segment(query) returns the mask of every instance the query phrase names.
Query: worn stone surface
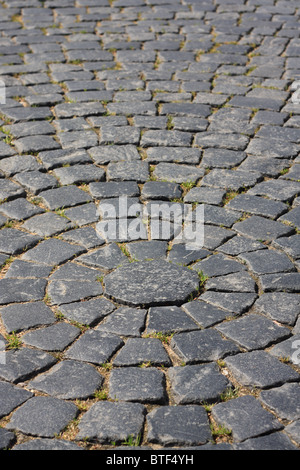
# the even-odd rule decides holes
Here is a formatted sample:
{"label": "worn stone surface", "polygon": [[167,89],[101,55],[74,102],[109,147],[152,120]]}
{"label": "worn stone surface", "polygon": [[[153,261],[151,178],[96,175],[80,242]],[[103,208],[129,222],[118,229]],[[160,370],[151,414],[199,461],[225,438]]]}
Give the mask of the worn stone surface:
{"label": "worn stone surface", "polygon": [[106,296],[110,297],[123,303],[134,306],[139,305],[151,306],[158,305],[183,303],[198,287],[199,284],[198,275],[185,269],[163,261],[156,261],[154,260],[131,264],[117,269],[115,272],[106,276],[104,280]]}
{"label": "worn stone surface", "polygon": [[228,367],[240,383],[247,386],[256,386],[260,388],[267,388],[299,379],[299,374],[286,364],[282,364],[279,360],[264,351],[255,351],[247,353],[241,354],[225,359],[225,361]]}
{"label": "worn stone surface", "polygon": [[232,341],[224,340],[218,332],[213,329],[209,330],[186,332],[177,334],[172,338],[171,345],[174,350],[187,364],[191,364],[199,362],[211,362],[223,358],[228,355],[238,353],[239,349]]}
{"label": "worn stone surface", "polygon": [[131,435],[135,440],[141,431],[144,423],[145,408],[142,404],[132,403],[103,402],[94,404],[86,414],[84,415],[79,424],[79,432],[76,437],[78,439],[89,438],[89,440],[95,440],[102,443],[109,443],[113,441],[118,442],[123,442]]}
{"label": "worn stone surface", "polygon": [[99,388],[100,388],[103,382],[103,377],[98,373],[94,367],[88,364],[82,364],[82,362],[70,360],[64,360],[56,365],[47,372],[40,375],[29,382],[29,387],[30,389],[46,393],[50,396],[66,400],[83,399],[93,396],[94,392]]}
{"label": "worn stone surface", "polygon": [[116,369],[110,374],[109,393],[110,398],[115,400],[130,401],[144,403],[163,403],[165,398],[165,378],[163,373],[155,368],[142,368],[131,367],[124,369]]}
{"label": "worn stone surface", "polygon": [[79,340],[70,347],[66,353],[66,358],[90,362],[96,364],[101,364],[109,361],[114,354],[123,344],[122,339],[116,335],[98,331],[87,331]]}
{"label": "worn stone surface", "polygon": [[218,326],[215,328],[224,335],[234,341],[242,347],[248,350],[259,349],[265,348],[271,344],[284,339],[290,334],[289,329],[280,327],[270,320],[258,315],[251,314],[240,319],[233,320]]}
{"label": "worn stone surface", "polygon": [[53,437],[65,428],[69,422],[76,417],[78,410],[75,404],[48,397],[33,397],[13,413],[12,418],[7,426],[8,429],[15,429],[27,434],[42,437]]}
{"label": "worn stone surface", "polygon": [[279,421],[274,418],[272,414],[263,409],[256,399],[251,396],[246,396],[237,398],[226,403],[219,404],[214,407],[212,413],[218,424],[222,425],[231,430],[234,438],[238,443],[247,439],[255,437],[268,432],[282,429],[282,426]]}
{"label": "worn stone surface", "polygon": [[229,381],[220,373],[216,364],[208,364],[206,365],[194,365],[183,367],[174,367],[169,369],[168,373],[171,383],[171,392],[177,405],[190,404],[199,404],[216,402],[225,391],[230,389],[231,386]]}
{"label": "worn stone surface", "polygon": [[[292,450],[300,447],[299,392],[300,278],[299,209],[300,205],[299,8],[295,1],[179,0],[93,0],[31,1],[5,0],[0,4],[1,29],[0,48],[0,103],[0,397],[0,448],[18,450],[138,449],[214,450]],[[119,210],[119,202],[127,198],[129,212]],[[117,209],[115,217],[103,209]]]}
{"label": "worn stone surface", "polygon": [[[204,444],[211,438],[211,434],[208,423],[207,415],[203,407],[195,405],[186,405],[188,406],[172,407],[168,406],[157,409],[149,413],[147,418],[148,426],[148,438],[149,442],[156,443],[164,446],[173,445],[179,445],[183,446],[192,445],[192,446]],[[180,421],[181,426],[177,426]]]}
{"label": "worn stone surface", "polygon": [[49,354],[43,351],[38,351],[27,348],[23,348],[19,349],[14,349],[5,353],[5,363],[0,365],[0,378],[13,383],[17,383],[25,380],[31,376],[31,375],[55,364],[56,362],[55,358]]}
{"label": "worn stone surface", "polygon": [[159,365],[167,366],[171,364],[170,358],[169,357],[161,342],[158,338],[129,338],[124,347],[120,351],[115,358],[113,362],[115,366],[136,366],[144,364],[150,363],[154,366]]}
{"label": "worn stone surface", "polygon": [[0,394],[1,398],[0,415],[1,417],[5,416],[9,414],[16,408],[33,396],[34,395],[30,392],[14,386],[8,383],[4,382],[0,382]]}
{"label": "worn stone surface", "polygon": [[72,342],[73,342],[80,333],[79,329],[72,325],[64,323],[59,323],[26,333],[23,337],[23,340],[26,345],[32,346],[48,351],[61,351]]}
{"label": "worn stone surface", "polygon": [[0,314],[6,330],[9,334],[13,332],[17,333],[23,330],[32,328],[51,324],[55,322],[55,317],[53,313],[50,308],[40,301],[31,303],[10,305],[2,308]]}
{"label": "worn stone surface", "polygon": [[25,450],[33,451],[35,450],[42,451],[40,450],[53,451],[51,450],[58,451],[65,451],[84,450],[72,442],[61,439],[56,439],[42,438],[40,439],[33,439],[25,443],[14,446],[14,450],[24,451]]}

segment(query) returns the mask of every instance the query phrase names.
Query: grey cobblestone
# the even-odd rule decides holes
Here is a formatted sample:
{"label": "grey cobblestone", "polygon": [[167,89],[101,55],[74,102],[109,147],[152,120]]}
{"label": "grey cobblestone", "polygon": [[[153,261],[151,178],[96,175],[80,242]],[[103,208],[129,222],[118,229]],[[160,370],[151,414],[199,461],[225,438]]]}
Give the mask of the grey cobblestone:
{"label": "grey cobblestone", "polygon": [[[0,449],[26,450],[135,449],[152,450],[290,450],[299,449],[299,337],[300,329],[299,284],[300,111],[297,93],[300,78],[299,7],[296,1],[250,0],[246,1],[199,0],[46,0],[5,0],[0,5],[1,28],[0,51],[0,77],[5,86],[5,100],[0,97],[0,334],[1,350],[0,373]],[[148,210],[156,204],[157,218],[160,204],[193,211],[204,208],[203,246],[187,247],[186,229],[195,228],[195,219],[183,223],[169,213],[158,218],[159,227],[170,222],[170,234],[147,231],[145,216],[141,233],[136,235],[129,224],[141,220],[133,213],[126,223],[127,232],[116,237],[105,230],[108,220],[101,211],[105,203],[118,209],[119,197]],[[117,229],[122,215],[117,209]]]}

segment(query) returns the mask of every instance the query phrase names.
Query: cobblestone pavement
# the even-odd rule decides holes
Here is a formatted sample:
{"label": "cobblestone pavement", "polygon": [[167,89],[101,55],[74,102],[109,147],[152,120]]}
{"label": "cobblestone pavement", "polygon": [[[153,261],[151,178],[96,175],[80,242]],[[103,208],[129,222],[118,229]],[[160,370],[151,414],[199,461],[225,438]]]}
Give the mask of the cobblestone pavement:
{"label": "cobblestone pavement", "polygon": [[[200,449],[298,449],[300,445],[300,272],[300,162],[299,155],[300,129],[300,59],[300,1],[252,0],[5,0],[0,2],[0,74],[2,89],[0,146],[0,260],[1,348],[0,381],[0,449],[114,449],[122,447]],[[134,206],[139,202],[150,208],[163,201],[196,210],[204,205],[204,247],[191,251],[178,236],[181,224],[169,219],[171,232],[151,238],[147,231],[135,239],[105,237],[105,203],[116,207],[121,196]],[[133,214],[127,223],[141,220]],[[122,213],[116,214],[121,227]]]}

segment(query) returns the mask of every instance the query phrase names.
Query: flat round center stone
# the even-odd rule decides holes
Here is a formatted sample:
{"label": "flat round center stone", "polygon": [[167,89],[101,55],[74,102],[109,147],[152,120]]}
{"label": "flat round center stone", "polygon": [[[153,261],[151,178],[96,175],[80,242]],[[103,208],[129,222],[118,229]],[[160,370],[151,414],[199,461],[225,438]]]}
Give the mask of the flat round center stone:
{"label": "flat round center stone", "polygon": [[152,261],[137,262],[122,266],[104,278],[105,292],[106,296],[126,305],[133,306],[179,305],[187,301],[190,295],[196,292],[199,288],[199,278],[197,273],[186,268],[161,260],[154,260]]}

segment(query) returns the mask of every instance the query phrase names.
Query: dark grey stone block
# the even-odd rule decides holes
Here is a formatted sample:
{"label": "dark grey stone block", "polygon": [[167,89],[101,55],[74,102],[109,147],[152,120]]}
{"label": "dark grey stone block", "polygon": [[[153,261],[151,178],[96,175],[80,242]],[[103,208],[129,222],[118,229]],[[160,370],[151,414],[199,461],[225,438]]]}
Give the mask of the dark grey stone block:
{"label": "dark grey stone block", "polygon": [[160,340],[156,338],[129,338],[125,345],[117,355],[113,362],[113,365],[118,367],[137,366],[147,363],[151,363],[152,366],[170,366],[171,361]]}
{"label": "dark grey stone block", "polygon": [[295,269],[293,264],[285,254],[273,250],[267,249],[269,250],[263,250],[255,251],[248,253],[244,253],[238,256],[247,263],[248,267],[254,274],[259,275],[275,273],[281,272],[290,272]]}
{"label": "dark grey stone block", "polygon": [[225,208],[214,205],[207,204],[203,204],[205,223],[208,224],[217,225],[222,227],[226,227],[230,228],[240,218],[240,214],[235,211]]}
{"label": "dark grey stone block", "polygon": [[182,165],[174,163],[160,163],[156,166],[153,174],[158,180],[176,183],[193,182],[197,182],[205,173],[203,169],[197,168],[187,165]]}
{"label": "dark grey stone block", "polygon": [[96,298],[98,299],[93,299],[61,305],[59,308],[60,312],[68,319],[79,323],[85,325],[93,325],[115,310],[115,305],[106,299],[102,298]]}
{"label": "dark grey stone block", "polygon": [[78,412],[78,409],[75,404],[48,397],[34,397],[29,400],[16,411],[13,414],[12,418],[7,426],[7,429],[20,431],[26,434],[42,437],[53,437],[61,432],[67,425],[71,421],[75,418]]}
{"label": "dark grey stone block", "polygon": [[56,280],[67,281],[72,280],[93,282],[97,281],[101,272],[98,270],[86,267],[76,263],[72,262],[67,262],[67,263],[57,268],[51,275],[48,281],[58,281]]}
{"label": "dark grey stone block", "polygon": [[236,236],[219,247],[218,250],[225,254],[234,256],[235,255],[240,255],[241,253],[245,253],[259,250],[266,249],[266,247],[263,243],[247,238],[243,236]]}
{"label": "dark grey stone block", "polygon": [[300,207],[297,207],[291,210],[287,213],[283,215],[278,219],[279,221],[295,227],[298,229],[300,226]]}
{"label": "dark grey stone block", "polygon": [[177,405],[197,404],[208,403],[213,403],[219,400],[222,394],[231,388],[231,385],[225,376],[220,373],[217,364],[207,364],[205,365],[195,365],[180,367],[172,367],[168,370],[168,374],[171,384],[171,393]]}
{"label": "dark grey stone block", "polygon": [[196,300],[187,303],[181,306],[202,328],[207,328],[225,320],[230,314],[229,312],[218,308],[208,303],[204,302],[200,300]]}
{"label": "dark grey stone block", "polygon": [[165,378],[164,373],[154,368],[141,368],[129,367],[125,369],[116,369],[111,372],[109,383],[109,397],[114,400],[131,401],[143,403],[161,404],[164,403],[166,394],[165,387]]}
{"label": "dark grey stone block", "polygon": [[84,191],[80,189],[75,186],[66,186],[41,192],[39,196],[48,209],[53,210],[59,209],[67,207],[71,207],[91,201],[91,197]]}
{"label": "dark grey stone block", "polygon": [[122,336],[129,337],[137,337],[141,336],[141,334],[145,327],[146,315],[147,311],[143,309],[136,309],[128,307],[121,307],[112,313],[97,327],[97,331],[110,333]]}
{"label": "dark grey stone block", "polygon": [[82,149],[76,149],[68,150],[53,150],[40,152],[38,156],[41,160],[44,166],[47,170],[51,170],[64,165],[83,164],[87,163],[91,163],[91,159],[87,154],[86,150]]}
{"label": "dark grey stone block", "polygon": [[264,292],[272,292],[279,291],[290,293],[295,293],[299,292],[299,287],[300,273],[297,272],[293,273],[286,273],[268,274],[260,276],[260,281],[262,288]]}
{"label": "dark grey stone block", "polygon": [[98,268],[106,270],[110,270],[115,268],[119,266],[124,263],[128,262],[127,258],[118,245],[114,243],[106,246],[103,248],[99,248],[87,254],[78,257],[78,261],[89,266]]}
{"label": "dark grey stone block", "polygon": [[256,283],[247,272],[236,272],[238,273],[229,274],[210,279],[206,282],[205,287],[207,291],[211,290],[215,291],[226,292],[249,292],[256,293]]}
{"label": "dark grey stone block", "polygon": [[22,340],[27,345],[42,349],[46,351],[62,351],[79,336],[80,332],[79,328],[76,327],[67,323],[59,322],[59,323],[39,329],[25,333]]}
{"label": "dark grey stone block", "polygon": [[33,439],[22,444],[15,445],[12,450],[19,451],[32,451],[36,450],[39,451],[43,450],[50,451],[54,450],[61,451],[68,451],[85,450],[72,442],[60,439],[51,439],[43,438],[41,439]]}
{"label": "dark grey stone block", "polygon": [[57,362],[53,356],[45,352],[27,348],[21,348],[8,351],[5,354],[5,364],[0,364],[0,378],[13,383],[17,383],[29,379],[32,375],[36,374],[53,365]]}
{"label": "dark grey stone block", "polygon": [[21,253],[25,250],[31,248],[35,245],[40,241],[40,237],[26,233],[16,229],[10,228],[3,228],[0,233],[0,248],[1,252],[12,255],[16,255]]}
{"label": "dark grey stone block", "polygon": [[184,198],[184,203],[194,202],[219,205],[221,204],[226,193],[226,190],[214,188],[203,186],[193,188],[188,192]]}
{"label": "dark grey stone block", "polygon": [[300,335],[296,333],[296,334],[274,346],[268,351],[271,355],[280,359],[284,358],[288,360],[290,362],[297,365],[298,363],[299,357],[298,359],[299,352],[297,348],[299,344],[298,342],[300,339]]}
{"label": "dark grey stone block", "polygon": [[182,117],[180,116],[186,117],[207,118],[210,114],[211,110],[210,106],[206,104],[196,103],[197,102],[190,103],[169,103],[163,104],[161,112],[162,115],[168,115],[170,114],[177,117]]}
{"label": "dark grey stone block", "polygon": [[0,449],[2,450],[9,449],[13,444],[16,438],[14,433],[6,430],[7,429],[1,428],[0,431]]}
{"label": "dark grey stone block", "polygon": [[234,224],[232,228],[242,235],[249,237],[256,240],[271,241],[280,237],[292,235],[294,233],[294,229],[283,224],[279,222],[271,220],[258,216],[253,216],[248,218],[242,222],[238,222]]}
{"label": "dark grey stone block", "polygon": [[52,117],[52,114],[50,108],[46,106],[36,107],[22,107],[24,106],[17,107],[17,106],[10,109],[5,110],[5,115],[12,123],[36,120],[39,120],[47,118]]}
{"label": "dark grey stone block", "polygon": [[279,178],[275,180],[270,180],[264,181],[258,184],[253,188],[250,189],[248,193],[250,195],[262,196],[284,202],[290,202],[296,196],[300,193],[300,184],[297,182],[280,180]]}
{"label": "dark grey stone block", "polygon": [[42,265],[37,263],[29,262],[18,259],[15,259],[10,265],[4,277],[7,278],[47,278],[52,270],[51,266]]}
{"label": "dark grey stone block", "polygon": [[33,216],[40,214],[44,212],[44,210],[37,206],[29,202],[24,198],[20,198],[1,204],[0,210],[4,215],[10,219],[21,221],[19,220],[25,220]]}
{"label": "dark grey stone block", "polygon": [[107,144],[113,144],[117,145],[124,144],[134,144],[138,145],[140,140],[140,129],[130,126],[119,126],[121,127],[115,126],[112,127],[108,126],[101,126],[101,135],[99,141],[100,145]]}
{"label": "dark grey stone block", "polygon": [[194,364],[198,362],[208,362],[215,361],[229,355],[238,353],[239,349],[232,341],[224,340],[218,332],[212,329],[195,331],[181,333],[174,335],[171,341],[171,346],[174,350],[182,359],[186,364]]}
{"label": "dark grey stone block", "polygon": [[239,152],[237,151],[224,149],[206,148],[203,153],[203,156],[201,161],[201,165],[205,168],[233,168],[237,166],[245,160],[246,156],[245,152]]}
{"label": "dark grey stone block", "polygon": [[79,206],[73,207],[64,211],[64,215],[73,222],[74,225],[81,226],[91,224],[99,220],[99,214],[96,205],[93,203],[86,203],[88,204],[83,204]]}
{"label": "dark grey stone block", "polygon": [[9,201],[15,199],[19,197],[26,197],[26,193],[23,187],[11,181],[9,181],[2,179],[4,180],[0,180],[0,200],[3,202]]}
{"label": "dark grey stone block", "polygon": [[39,235],[45,237],[50,237],[58,234],[66,230],[73,225],[65,218],[53,213],[48,212],[44,214],[34,216],[25,222],[21,227],[31,232]]}
{"label": "dark grey stone block", "polygon": [[155,240],[147,241],[134,242],[127,244],[127,248],[131,256],[135,260],[142,261],[146,260],[155,259],[166,258],[167,250],[167,242]]}
{"label": "dark grey stone block", "polygon": [[49,190],[58,186],[58,182],[56,178],[52,175],[46,174],[39,171],[30,171],[26,172],[20,173],[14,176],[14,179],[24,187],[28,191],[34,194],[38,194],[43,191]]}
{"label": "dark grey stone block", "polygon": [[66,400],[85,399],[93,396],[96,390],[102,386],[103,382],[103,378],[92,365],[84,363],[80,361],[63,360],[48,371],[40,375],[29,382],[29,388],[45,393],[53,397]]}
{"label": "dark grey stone block", "polygon": [[138,183],[143,183],[147,181],[149,177],[149,167],[148,163],[144,162],[126,162],[122,162],[114,163],[109,163],[107,170],[107,176],[110,181],[135,181]]}
{"label": "dark grey stone block", "polygon": [[45,279],[18,279],[9,278],[5,279],[0,279],[0,305],[5,305],[5,304],[22,302],[33,301],[38,301],[44,298],[47,283]]}
{"label": "dark grey stone block", "polygon": [[16,149],[20,154],[24,153],[41,152],[39,151],[58,149],[59,145],[54,138],[46,135],[41,136],[34,136],[24,137],[14,141],[14,146],[15,144]]}
{"label": "dark grey stone block", "polygon": [[257,172],[248,172],[240,170],[213,169],[206,175],[205,175],[202,181],[205,186],[211,186],[219,188],[226,189],[230,188],[231,190],[236,191],[247,188],[253,186],[261,180],[261,175]]}
{"label": "dark grey stone block", "polygon": [[102,294],[103,290],[100,282],[85,281],[79,280],[64,280],[55,280],[51,282],[48,288],[48,294],[51,300],[50,301],[52,305],[56,305],[67,304],[92,297],[96,297]]}
{"label": "dark grey stone block", "polygon": [[252,396],[243,396],[227,402],[215,405],[212,410],[212,415],[219,425],[224,426],[232,431],[232,436],[236,442],[241,442],[247,439],[259,436],[267,432],[279,430],[283,428],[279,421],[275,419],[273,415],[262,408],[258,401]]}
{"label": "dark grey stone block", "polygon": [[132,116],[133,115],[152,116],[156,116],[156,107],[155,103],[150,102],[146,101],[142,102],[136,101],[128,103],[129,102],[120,103],[122,102],[116,103],[110,103],[106,106],[109,113],[115,113],[118,115]]}
{"label": "dark grey stone block", "polygon": [[256,451],[276,451],[299,450],[284,433],[278,432],[274,432],[274,433],[254,438],[248,439],[243,442],[239,444],[234,445],[234,450],[247,451],[251,450]]}
{"label": "dark grey stone block", "polygon": [[54,130],[49,122],[40,121],[29,122],[23,123],[23,122],[5,126],[4,130],[8,132],[17,138],[28,136],[45,135],[50,134],[54,134]]}
{"label": "dark grey stone block", "polygon": [[126,181],[122,182],[114,181],[109,182],[103,182],[91,183],[89,186],[89,191],[91,192],[92,196],[99,199],[106,198],[120,197],[123,196],[134,197],[139,196],[140,191],[137,183],[133,181],[128,182]]}
{"label": "dark grey stone block", "polygon": [[282,171],[289,167],[292,162],[286,158],[277,159],[273,157],[259,156],[253,155],[249,155],[240,166],[240,170],[247,171],[255,171],[261,174],[262,177],[276,178],[278,176],[282,173]]}
{"label": "dark grey stone block", "polygon": [[1,418],[9,414],[16,408],[33,396],[31,392],[22,389],[11,385],[11,384],[4,382],[0,382],[0,394],[1,398],[0,413]]}
{"label": "dark grey stone block", "polygon": [[[71,118],[75,116],[82,117],[93,115],[102,115],[105,113],[105,109],[101,103],[95,102],[88,102],[86,103],[67,103],[57,104],[54,108],[54,112],[57,118]],[[63,81],[66,79],[71,79],[70,71],[65,77],[60,77]],[[84,78],[81,74],[80,79]],[[90,77],[90,74],[87,75]]]}
{"label": "dark grey stone block", "polygon": [[133,162],[141,159],[140,155],[138,151],[134,145],[127,144],[129,145],[116,145],[102,146],[94,147],[88,150],[88,152],[94,162],[99,165],[103,165],[107,164],[111,162]]}
{"label": "dark grey stone block", "polygon": [[147,149],[147,157],[146,161],[152,164],[163,162],[168,162],[190,164],[199,164],[201,156],[201,153],[199,149],[180,147],[173,146],[175,147],[151,147]]}
{"label": "dark grey stone block", "polygon": [[149,306],[173,304],[183,303],[193,293],[198,290],[199,282],[198,275],[185,268],[177,266],[162,260],[156,260],[152,261],[146,261],[122,266],[115,271],[104,278],[105,291],[105,295],[130,306],[136,306],[140,305]]}
{"label": "dark grey stone block", "polygon": [[192,269],[196,271],[203,271],[204,274],[209,277],[222,276],[233,273],[245,271],[245,266],[237,261],[230,258],[222,254],[217,254],[206,258],[206,259],[200,261],[192,266]]}
{"label": "dark grey stone block", "polygon": [[[54,170],[54,174],[62,185],[66,185],[84,183],[89,183],[95,181],[100,181],[105,179],[105,172],[104,170],[93,165],[86,164],[84,165],[74,165],[69,167],[59,168]],[[75,144],[77,149],[78,145]]]}
{"label": "dark grey stone block", "polygon": [[188,265],[196,261],[202,260],[211,254],[208,250],[202,249],[196,249],[192,250],[188,248],[185,244],[175,244],[169,252],[168,258],[171,262],[184,265]]}
{"label": "dark grey stone block", "polygon": [[196,133],[195,144],[196,145],[203,148],[214,148],[241,151],[245,150],[249,141],[249,137],[240,134],[234,135],[236,134],[226,134],[205,132],[201,132],[197,134]]}
{"label": "dark grey stone block", "polygon": [[298,383],[287,383],[278,388],[267,390],[262,391],[259,398],[261,402],[274,412],[282,419],[291,420],[300,419],[299,397],[300,391],[300,387]]}
{"label": "dark grey stone block", "polygon": [[103,402],[94,404],[84,415],[79,424],[79,432],[76,437],[77,441],[86,438],[91,441],[96,441],[101,443],[124,442],[131,435],[133,439],[137,439],[143,428],[146,410],[142,404],[136,403],[127,403]]}
{"label": "dark grey stone block", "polygon": [[73,130],[68,132],[58,133],[58,139],[60,144],[63,149],[82,148],[87,148],[92,147],[97,145],[98,141],[98,137],[96,133],[91,130],[81,130],[77,131]]}
{"label": "dark grey stone block", "polygon": [[261,197],[253,196],[246,194],[242,194],[237,196],[225,206],[231,209],[256,215],[261,216],[272,218],[276,218],[283,213],[287,211],[287,205],[279,201],[274,201]]}
{"label": "dark grey stone block", "polygon": [[1,309],[1,317],[6,330],[9,334],[13,332],[17,333],[17,332],[35,327],[49,325],[55,323],[55,317],[51,309],[42,302],[33,302],[26,304],[21,304],[6,306]]}
{"label": "dark grey stone block", "polygon": [[96,364],[102,364],[109,361],[110,359],[123,344],[123,340],[117,335],[99,331],[88,331],[72,345],[65,354],[68,359],[81,360],[79,361],[90,362]]}
{"label": "dark grey stone block", "polygon": [[295,442],[299,445],[300,439],[300,420],[296,420],[288,425],[285,429],[286,434]]}
{"label": "dark grey stone block", "polygon": [[37,246],[28,251],[23,255],[22,259],[28,261],[33,261],[41,264],[45,264],[51,266],[59,265],[67,261],[84,252],[85,250],[84,248],[78,245],[73,245],[63,241],[56,239],[49,239],[42,242]]}
{"label": "dark grey stone block", "polygon": [[[212,438],[207,415],[203,407],[195,405],[187,405],[185,406],[169,406],[161,407],[150,412],[147,417],[148,429],[147,440],[152,443],[164,446],[176,446],[199,445],[207,443]],[[181,423],[180,427],[177,423]]]}
{"label": "dark grey stone block", "polygon": [[268,316],[274,320],[284,324],[290,325],[294,325],[300,313],[300,301],[298,295],[282,292],[274,292],[270,293],[265,293],[257,299],[254,305],[255,310]]}
{"label": "dark grey stone block", "polygon": [[268,388],[282,385],[283,383],[295,381],[299,380],[299,374],[287,365],[282,363],[276,358],[264,351],[253,351],[246,353],[242,353],[235,356],[226,358],[225,361],[228,368],[238,382],[246,386],[262,388]]}
{"label": "dark grey stone block", "polygon": [[165,334],[176,333],[198,329],[198,325],[180,308],[175,306],[175,307],[169,306],[171,307],[151,307],[149,310],[147,327],[146,334],[157,333],[161,333]]}
{"label": "dark grey stone block", "polygon": [[209,303],[217,307],[225,310],[237,315],[241,314],[248,310],[254,303],[258,296],[253,293],[244,293],[216,292],[208,291],[201,295],[199,299]]}
{"label": "dark grey stone block", "polygon": [[75,243],[79,244],[87,249],[95,248],[104,244],[106,242],[98,234],[94,228],[89,226],[90,227],[83,227],[72,230],[62,234],[62,238],[68,242]]}
{"label": "dark grey stone block", "polygon": [[254,314],[251,314],[241,318],[222,323],[221,325],[217,325],[216,328],[219,331],[225,336],[235,342],[241,347],[250,351],[254,349],[262,349],[267,347],[274,343],[281,341],[290,336],[290,330],[279,326],[272,321],[262,316]]}
{"label": "dark grey stone block", "polygon": [[17,155],[19,156],[14,156],[0,160],[0,169],[7,177],[11,177],[19,173],[31,171],[35,171],[40,170],[43,168],[37,161],[35,157],[30,155],[25,155],[21,156]]}
{"label": "dark grey stone block", "polygon": [[177,199],[181,198],[182,191],[179,185],[175,183],[167,182],[149,181],[144,184],[141,194],[142,199],[167,200]]}

